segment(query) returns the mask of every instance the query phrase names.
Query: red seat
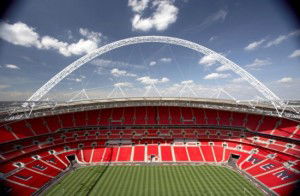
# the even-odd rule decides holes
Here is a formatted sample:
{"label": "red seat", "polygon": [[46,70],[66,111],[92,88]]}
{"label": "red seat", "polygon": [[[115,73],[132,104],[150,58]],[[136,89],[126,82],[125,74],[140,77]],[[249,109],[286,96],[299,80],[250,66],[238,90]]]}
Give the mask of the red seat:
{"label": "red seat", "polygon": [[161,160],[164,161],[173,161],[172,153],[171,150],[171,146],[160,146],[161,150]]}
{"label": "red seat", "polygon": [[187,152],[185,147],[181,147],[176,146],[172,147],[174,148],[174,152],[176,160],[177,161],[189,161],[188,158]]}
{"label": "red seat", "polygon": [[135,146],[134,149],[134,155],[133,160],[136,161],[141,162],[139,161],[144,161],[145,159],[144,154],[145,156],[145,147],[143,146]]}

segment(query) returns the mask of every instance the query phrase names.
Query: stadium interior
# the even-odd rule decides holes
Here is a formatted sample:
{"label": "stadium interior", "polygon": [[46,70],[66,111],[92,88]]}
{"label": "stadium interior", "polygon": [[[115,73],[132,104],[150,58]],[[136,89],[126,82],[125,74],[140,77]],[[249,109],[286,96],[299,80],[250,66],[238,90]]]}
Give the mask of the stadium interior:
{"label": "stadium interior", "polygon": [[299,176],[298,172],[300,166],[299,157],[300,145],[299,147],[300,129],[298,122],[279,117],[232,111],[191,107],[161,106],[142,106],[138,107],[118,107],[49,115],[7,123],[0,129],[1,134],[0,143],[1,175],[6,179],[2,182],[11,194],[30,195],[46,187],[53,182],[69,168],[75,164],[83,165],[128,164],[188,164],[193,163],[204,164],[227,165],[234,168],[250,178],[262,189],[272,194],[282,195],[295,189]]}
{"label": "stadium interior", "polygon": [[300,195],[300,29],[299,0],[246,0],[193,0],[43,0],[0,0],[0,196],[72,196],[76,195],[99,196],[283,196]]}

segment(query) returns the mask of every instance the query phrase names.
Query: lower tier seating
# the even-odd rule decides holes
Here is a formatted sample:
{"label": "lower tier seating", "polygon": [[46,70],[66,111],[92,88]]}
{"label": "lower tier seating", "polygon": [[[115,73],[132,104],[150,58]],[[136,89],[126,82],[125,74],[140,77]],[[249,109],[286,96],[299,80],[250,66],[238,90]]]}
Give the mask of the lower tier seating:
{"label": "lower tier seating", "polygon": [[141,140],[118,140],[116,143],[115,140],[87,140],[83,140],[50,146],[28,153],[23,153],[19,156],[9,160],[2,160],[0,163],[0,171],[3,177],[3,183],[10,187],[6,190],[12,195],[17,195],[21,193],[24,195],[30,195],[35,192],[62,172],[71,164],[72,156],[80,164],[88,165],[93,164],[113,162],[118,163],[130,162],[135,163],[145,162],[180,163],[184,162],[213,163],[225,163],[234,160],[238,168],[256,179],[275,193],[280,195],[293,188],[296,184],[299,178],[299,157],[287,153],[269,149],[265,146],[259,146],[254,143],[241,143],[240,140],[225,139],[221,140],[206,139],[198,140],[184,140],[180,139],[172,140],[157,140],[153,139]]}

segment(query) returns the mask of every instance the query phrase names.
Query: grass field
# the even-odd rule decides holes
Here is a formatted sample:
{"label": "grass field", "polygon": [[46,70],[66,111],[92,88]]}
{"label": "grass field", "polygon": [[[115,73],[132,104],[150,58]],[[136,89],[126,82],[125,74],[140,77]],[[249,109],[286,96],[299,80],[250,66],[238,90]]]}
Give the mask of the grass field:
{"label": "grass field", "polygon": [[46,195],[80,195],[123,196],[180,196],[185,195],[189,196],[198,195],[262,195],[262,193],[242,176],[229,169],[217,166],[210,166],[207,165],[203,166],[106,166],[98,166],[81,168],[67,175],[64,179],[47,191]]}

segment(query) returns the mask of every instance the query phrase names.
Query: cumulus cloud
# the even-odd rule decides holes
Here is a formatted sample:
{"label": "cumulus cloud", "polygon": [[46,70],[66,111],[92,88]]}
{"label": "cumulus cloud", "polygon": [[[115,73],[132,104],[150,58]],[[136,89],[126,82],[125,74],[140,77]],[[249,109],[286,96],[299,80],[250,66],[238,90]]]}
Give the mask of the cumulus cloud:
{"label": "cumulus cloud", "polygon": [[289,83],[293,81],[293,78],[289,77],[284,77],[282,78],[276,82],[280,83]]}
{"label": "cumulus cloud", "polygon": [[128,71],[117,69],[119,68],[115,68],[111,70],[111,74],[116,77],[126,76],[131,77],[135,77],[138,75],[131,73],[126,72]]}
{"label": "cumulus cloud", "polygon": [[258,41],[255,41],[247,45],[244,49],[247,51],[255,50],[256,49],[262,45],[266,40],[264,39],[262,39]]}
{"label": "cumulus cloud", "polygon": [[210,80],[211,79],[222,79],[227,78],[231,76],[230,74],[224,74],[216,73],[212,73],[207,75],[202,79]]}
{"label": "cumulus cloud", "polygon": [[163,83],[171,81],[167,78],[165,77],[164,77],[159,81]]}
{"label": "cumulus cloud", "polygon": [[19,22],[12,24],[2,22],[0,25],[0,38],[8,42],[13,44],[28,47],[35,47],[38,49],[51,50],[49,49],[55,50],[64,56],[81,55],[88,53],[99,47],[102,40],[103,34],[99,33],[82,28],[79,29],[79,33],[83,38],[79,39],[76,43],[69,43],[61,41],[53,37],[49,36],[40,36],[33,27],[31,27],[24,23]]}
{"label": "cumulus cloud", "polygon": [[15,45],[25,46],[26,47],[30,47],[34,46],[39,48],[41,47],[38,33],[36,33],[34,28],[30,27],[25,24],[21,22],[13,23],[15,24],[10,24],[3,22],[1,23],[0,24],[0,38]]}
{"label": "cumulus cloud", "polygon": [[224,64],[216,68],[216,71],[221,72],[230,70],[229,66],[226,64]]}
{"label": "cumulus cloud", "polygon": [[[170,0],[154,0],[150,2],[149,0],[129,0],[127,5],[131,8],[134,13],[134,15],[131,21],[133,30],[148,31],[152,29],[154,29],[158,31],[162,31],[167,29],[169,25],[177,21],[178,9],[174,4],[174,1]],[[143,17],[145,11],[147,7],[154,9],[154,11],[151,16],[147,17]]]}
{"label": "cumulus cloud", "polygon": [[268,59],[260,59],[256,58],[252,63],[245,66],[245,67],[256,70],[262,69],[260,68],[266,65],[270,65],[271,63],[272,62]]}
{"label": "cumulus cloud", "polygon": [[161,58],[160,61],[166,63],[168,63],[172,61],[172,59],[171,58],[163,57],[165,58]]}
{"label": "cumulus cloud", "polygon": [[121,82],[120,83],[116,83],[115,82],[114,87],[132,87],[132,84],[128,82]]}
{"label": "cumulus cloud", "polygon": [[206,55],[201,58],[198,63],[208,67],[211,66],[217,62],[217,55],[215,54],[209,54],[211,55]]}
{"label": "cumulus cloud", "polygon": [[160,79],[154,78],[148,77],[150,76],[145,76],[143,77],[142,77],[135,79],[143,84],[148,85],[160,83],[164,83],[170,81],[168,78],[164,77]]}
{"label": "cumulus cloud", "polygon": [[12,69],[20,69],[17,65],[11,64],[7,64],[6,63],[5,68]]}
{"label": "cumulus cloud", "polygon": [[130,6],[134,12],[140,13],[148,7],[149,0],[129,0],[128,2],[128,6]]}
{"label": "cumulus cloud", "polygon": [[298,49],[294,51],[289,55],[289,58],[293,58],[300,57],[300,49]]}
{"label": "cumulus cloud", "polygon": [[156,61],[152,61],[148,64],[151,66],[155,66],[157,64]]}

